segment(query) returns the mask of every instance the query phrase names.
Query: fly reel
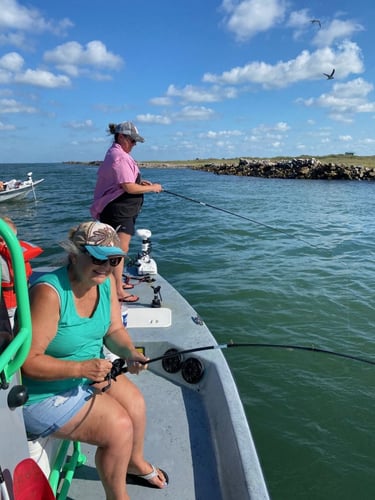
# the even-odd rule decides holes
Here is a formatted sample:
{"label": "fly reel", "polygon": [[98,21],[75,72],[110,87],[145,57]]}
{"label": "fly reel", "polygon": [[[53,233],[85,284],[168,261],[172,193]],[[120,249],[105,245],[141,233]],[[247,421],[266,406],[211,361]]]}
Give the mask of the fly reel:
{"label": "fly reel", "polygon": [[162,366],[165,371],[172,374],[179,372],[181,369],[181,374],[186,383],[192,384],[196,384],[200,382],[204,374],[205,369],[203,363],[199,359],[194,357],[190,357],[184,360],[182,355],[177,349],[171,348],[166,351],[162,360]]}

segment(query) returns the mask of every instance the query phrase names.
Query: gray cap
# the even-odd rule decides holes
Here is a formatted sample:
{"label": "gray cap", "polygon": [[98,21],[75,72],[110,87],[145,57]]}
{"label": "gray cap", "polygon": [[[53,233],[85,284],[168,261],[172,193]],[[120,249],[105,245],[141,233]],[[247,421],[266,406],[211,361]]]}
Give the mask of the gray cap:
{"label": "gray cap", "polygon": [[123,122],[119,124],[115,127],[115,133],[118,133],[129,136],[137,142],[145,142],[144,137],[140,136],[136,127],[132,122],[126,121],[128,122]]}

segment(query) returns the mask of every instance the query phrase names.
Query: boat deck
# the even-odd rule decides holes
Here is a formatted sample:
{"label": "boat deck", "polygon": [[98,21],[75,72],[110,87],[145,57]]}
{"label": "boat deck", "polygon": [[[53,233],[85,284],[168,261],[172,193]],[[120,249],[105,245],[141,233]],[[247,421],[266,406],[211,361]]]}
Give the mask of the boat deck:
{"label": "boat deck", "polygon": [[[200,382],[193,384],[185,381],[180,370],[176,373],[166,373],[160,361],[150,363],[147,371],[137,375],[129,375],[143,392],[147,405],[147,428],[145,444],[145,456],[152,464],[165,470],[169,477],[169,486],[163,490],[128,483],[128,491],[132,500],[160,499],[187,500],[240,500],[254,499],[261,500],[269,498],[256,452],[236,386],[221,349],[212,349],[183,356],[198,358],[204,366],[204,375]],[[157,274],[153,283],[132,281],[135,285],[133,292],[141,297],[138,302],[126,305],[128,309],[128,328],[136,346],[144,347],[146,356],[152,359],[163,355],[171,347],[179,351],[204,346],[217,346],[215,340],[205,324],[196,320],[198,314],[173,287]],[[86,463],[77,469],[67,498],[71,500],[96,500],[104,498],[104,491],[96,471],[94,462],[95,448],[82,443],[82,450],[87,458]],[[160,286],[162,301],[161,308],[150,307],[155,296],[153,288]]]}
{"label": "boat deck", "polygon": [[[170,482],[166,489],[160,490],[128,483],[128,491],[132,500],[140,499],[189,500],[199,499],[206,500],[210,498],[217,500],[222,498],[220,491],[217,474],[217,469],[211,443],[209,426],[198,394],[193,391],[179,387],[151,373],[147,373],[138,377],[138,384],[141,388],[148,404],[148,421],[145,450],[145,455],[150,462],[168,472]],[[68,497],[73,500],[102,500],[104,493],[94,465],[95,448],[83,445],[82,449],[87,457],[87,463],[77,469]],[[191,430],[196,426],[196,432],[192,434]],[[156,405],[159,411],[154,411]]]}

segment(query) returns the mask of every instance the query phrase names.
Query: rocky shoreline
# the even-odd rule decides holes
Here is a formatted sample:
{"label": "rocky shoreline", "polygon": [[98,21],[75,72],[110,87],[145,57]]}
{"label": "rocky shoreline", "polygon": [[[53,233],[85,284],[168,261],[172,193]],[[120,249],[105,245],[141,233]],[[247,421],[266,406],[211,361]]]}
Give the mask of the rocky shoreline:
{"label": "rocky shoreline", "polygon": [[[195,164],[191,162],[139,162],[140,168],[186,168],[209,172],[219,175],[230,175],[267,178],[325,180],[356,180],[375,181],[375,166],[366,166],[358,164],[337,163],[331,162],[324,162],[318,159],[309,157],[307,158],[291,158],[274,160],[272,159],[253,159],[241,158],[232,162],[228,161],[219,162],[215,160],[209,163]],[[77,162],[79,161],[68,161],[64,164],[99,166],[102,161]]]}
{"label": "rocky shoreline", "polygon": [[364,180],[371,181],[375,180],[375,167],[367,167],[359,165],[350,165],[331,163],[324,163],[314,158],[295,158],[287,160],[276,161],[265,159],[239,159],[238,163],[221,163],[223,164],[210,163],[199,166],[193,166],[189,168],[211,172],[218,175],[225,175],[248,176],[268,178],[297,179],[343,180]]}

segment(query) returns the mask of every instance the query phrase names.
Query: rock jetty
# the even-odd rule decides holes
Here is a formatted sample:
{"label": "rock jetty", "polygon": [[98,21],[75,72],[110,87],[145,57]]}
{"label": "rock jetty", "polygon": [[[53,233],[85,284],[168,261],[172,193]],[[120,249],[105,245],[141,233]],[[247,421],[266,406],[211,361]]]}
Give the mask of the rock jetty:
{"label": "rock jetty", "polygon": [[225,175],[248,176],[268,178],[299,179],[342,180],[360,180],[375,181],[375,168],[358,165],[350,165],[331,163],[324,163],[314,158],[298,158],[274,161],[267,159],[242,159],[235,164],[224,163],[220,164],[212,163],[192,167],[193,169],[206,171],[219,175]]}

